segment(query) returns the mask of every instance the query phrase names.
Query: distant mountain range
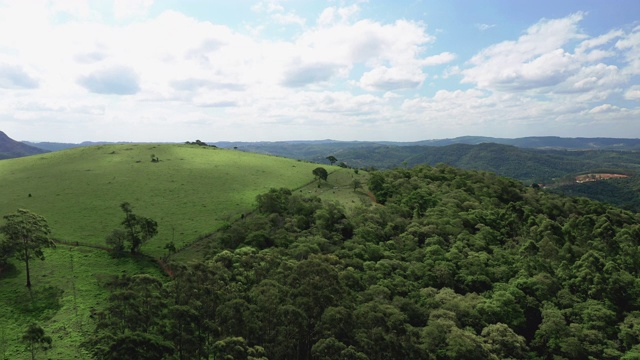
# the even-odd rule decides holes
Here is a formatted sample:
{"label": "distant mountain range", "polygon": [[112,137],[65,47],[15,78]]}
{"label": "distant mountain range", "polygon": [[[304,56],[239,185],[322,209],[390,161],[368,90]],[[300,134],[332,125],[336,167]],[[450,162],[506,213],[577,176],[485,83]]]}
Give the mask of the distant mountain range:
{"label": "distant mountain range", "polygon": [[[474,136],[465,136],[456,138],[427,140],[412,142],[363,141],[312,140],[265,142],[233,142],[229,141],[207,142],[209,144],[225,148],[237,148],[242,150],[283,156],[292,152],[309,157],[312,153],[316,154],[320,151],[333,151],[347,148],[362,147],[375,145],[398,146],[444,146],[458,144],[478,145],[484,143],[492,143],[516,146],[521,148],[544,149],[589,150],[640,150],[640,139],[600,138],[570,138],[549,136],[513,138],[501,138]],[[25,144],[50,151],[55,151],[73,147],[97,145],[113,143],[126,143],[124,142],[95,142],[87,141],[79,143],[35,142],[24,141]]]}
{"label": "distant mountain range", "polygon": [[7,136],[4,132],[0,131],[0,160],[38,154],[48,152],[48,151],[41,148],[36,147],[28,145],[24,143],[16,141]]}

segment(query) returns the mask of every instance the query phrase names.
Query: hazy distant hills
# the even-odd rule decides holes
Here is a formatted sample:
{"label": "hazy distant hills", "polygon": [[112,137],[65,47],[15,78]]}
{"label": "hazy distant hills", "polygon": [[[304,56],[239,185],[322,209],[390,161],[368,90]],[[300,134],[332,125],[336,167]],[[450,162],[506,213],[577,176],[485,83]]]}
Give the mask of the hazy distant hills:
{"label": "hazy distant hills", "polygon": [[[303,157],[307,158],[320,156],[323,152],[378,145],[391,146],[444,146],[458,144],[478,145],[484,143],[492,143],[516,146],[522,148],[545,149],[590,150],[640,150],[640,139],[600,138],[570,138],[547,136],[539,137],[501,138],[474,136],[465,136],[456,138],[427,140],[412,142],[366,141],[346,141],[326,140],[259,142],[243,142],[223,141],[206,143],[225,148],[237,148],[247,151],[298,158]],[[24,141],[25,144],[47,150],[53,151],[74,147],[107,144],[111,142],[86,142],[78,143],[35,142]],[[294,153],[297,156],[289,156]],[[123,142],[112,142],[113,143],[125,143]]]}
{"label": "hazy distant hills", "polygon": [[640,150],[640,139],[599,138],[568,138],[551,136],[512,138],[502,138],[471,136],[467,136],[448,139],[428,140],[409,143],[396,143],[390,142],[381,144],[402,145],[411,145],[443,146],[455,144],[464,144],[475,145],[483,143],[492,143],[510,145],[523,148],[548,149],[587,150],[602,150],[606,149],[611,150]]}
{"label": "hazy distant hills", "polygon": [[21,142],[16,141],[7,136],[4,132],[0,131],[0,160],[4,159],[20,157],[32,155],[48,152],[49,151],[36,147],[30,146]]}
{"label": "hazy distant hills", "polygon": [[114,144],[124,144],[128,142],[107,142],[103,141],[99,142],[85,141],[81,143],[69,143],[47,142],[37,142],[23,141],[22,143],[35,147],[49,151],[57,151],[72,148],[78,147],[99,145]]}

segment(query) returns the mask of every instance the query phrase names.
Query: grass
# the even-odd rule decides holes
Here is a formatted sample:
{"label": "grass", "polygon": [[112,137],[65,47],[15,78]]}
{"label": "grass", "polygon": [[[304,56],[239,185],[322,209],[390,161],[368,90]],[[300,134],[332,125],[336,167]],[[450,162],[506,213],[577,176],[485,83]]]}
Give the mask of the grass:
{"label": "grass", "polygon": [[[330,173],[325,183],[321,181],[319,187],[317,182],[312,182],[298,190],[301,194],[318,196],[325,201],[335,201],[340,203],[349,211],[355,206],[372,204],[367,193],[367,188],[366,186],[369,176],[368,172],[360,171],[356,174],[352,169],[339,168]],[[362,188],[354,190],[353,185],[355,178],[361,182]]]}
{"label": "grass", "polygon": [[[3,191],[0,195],[0,214],[12,213],[18,208],[26,208],[48,219],[54,237],[72,243],[103,245],[105,236],[120,225],[123,215],[119,205],[126,200],[132,205],[134,213],[154,219],[159,223],[159,234],[143,247],[143,252],[156,256],[165,254],[164,245],[172,240],[179,249],[252,209],[257,195],[273,187],[299,188],[313,180],[312,171],[318,164],[237,151],[187,145],[163,144],[129,144],[125,145],[107,145],[77,148],[28,157],[0,161],[0,181],[3,185]],[[160,163],[151,162],[151,155],[158,156]],[[339,167],[324,166],[331,172]]]}
{"label": "grass", "polygon": [[29,324],[36,321],[53,338],[53,349],[47,353],[47,358],[58,359],[88,359],[92,358],[80,346],[86,335],[92,328],[93,324],[90,318],[92,309],[100,309],[107,295],[101,285],[114,275],[147,273],[162,277],[162,273],[156,263],[146,258],[124,258],[114,259],[106,251],[84,247],[58,246],[55,250],[45,250],[46,261],[31,261],[32,293],[27,290],[24,263],[14,261],[15,266],[0,274],[0,359],[30,359],[30,354],[25,351],[20,339]]}

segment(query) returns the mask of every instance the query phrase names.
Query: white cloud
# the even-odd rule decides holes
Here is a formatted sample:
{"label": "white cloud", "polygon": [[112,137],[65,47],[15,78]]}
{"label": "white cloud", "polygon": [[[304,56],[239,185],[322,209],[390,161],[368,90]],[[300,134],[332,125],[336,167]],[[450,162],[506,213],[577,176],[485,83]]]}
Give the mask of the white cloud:
{"label": "white cloud", "polygon": [[481,51],[470,60],[471,67],[462,71],[463,77],[463,83],[474,83],[480,88],[509,91],[516,90],[524,90],[555,85],[563,81],[578,69],[578,64],[573,63],[571,54],[563,50],[563,46],[573,40],[584,38],[578,29],[578,22],[584,17],[580,12],[561,19],[543,20],[532,26],[516,41],[505,41],[489,47]]}
{"label": "white cloud", "polygon": [[17,65],[13,65],[3,64],[0,63],[0,88],[9,89],[36,89],[39,85],[39,81],[29,74],[23,67]]}
{"label": "white cloud", "polygon": [[[63,0],[33,9],[16,1],[0,7],[0,33],[21,35],[0,37],[0,120],[7,129],[32,129],[26,133],[48,135],[35,129],[54,122],[69,132],[83,131],[81,140],[101,139],[164,141],[191,139],[194,132],[214,139],[274,139],[341,137],[389,139],[392,133],[398,138],[437,138],[492,131],[495,136],[520,134],[576,128],[585,130],[611,119],[620,127],[639,128],[624,119],[637,113],[635,109],[615,108],[618,99],[640,100],[640,89],[632,81],[640,68],[638,49],[640,28],[633,31],[614,30],[589,37],[580,32],[581,12],[561,19],[541,20],[513,41],[502,41],[477,52],[471,59],[459,59],[461,52],[451,44],[439,44],[423,22],[402,19],[388,22],[364,18],[363,3],[333,6],[315,14],[303,13],[308,20],[283,6],[291,4],[283,1],[262,1],[254,9],[265,26],[297,24],[294,36],[279,32],[278,39],[267,37],[273,28],[251,33],[241,28],[197,19],[171,9],[149,18],[151,2],[141,1],[120,13],[123,19],[106,19],[93,2],[81,2],[87,6],[75,11]],[[455,91],[457,74],[465,84]],[[153,123],[154,132],[138,131]],[[242,23],[258,29],[263,23]],[[443,75],[426,74],[434,68]]]}
{"label": "white cloud", "polygon": [[276,0],[263,0],[265,1],[260,1],[251,7],[251,10],[257,12],[265,12],[269,13],[280,12],[284,11],[284,7],[279,3],[282,1]]}
{"label": "white cloud", "polygon": [[324,9],[318,18],[317,23],[321,26],[329,26],[339,24],[346,24],[350,22],[357,15],[360,10],[359,6],[356,4],[345,7],[329,7]]}
{"label": "white cloud", "polygon": [[437,55],[430,56],[422,60],[422,65],[426,66],[430,66],[441,65],[446,64],[455,60],[457,56],[455,54],[448,52],[444,52]]}
{"label": "white cloud", "polygon": [[490,24],[478,23],[480,24],[475,24],[475,27],[481,31],[485,31],[496,26],[495,24]]}
{"label": "white cloud", "polygon": [[626,91],[624,95],[625,99],[629,100],[633,100],[640,101],[640,87],[639,85],[636,85],[632,86]]}
{"label": "white cloud", "polygon": [[276,14],[272,15],[272,19],[276,22],[283,25],[294,24],[298,25],[302,27],[305,25],[306,21],[303,17],[299,16],[294,13],[288,13],[284,14]]}
{"label": "white cloud", "polygon": [[628,34],[621,39],[615,44],[615,48],[623,52],[625,58],[627,62],[627,67],[623,70],[627,73],[631,75],[640,75],[640,25],[639,27],[634,28],[632,32]]}
{"label": "white cloud", "polygon": [[375,68],[372,70],[363,74],[359,82],[360,86],[369,90],[380,90],[385,91],[416,88],[423,82],[427,75],[416,69],[406,69],[399,67],[390,68],[383,66]]}
{"label": "white cloud", "polygon": [[113,0],[114,16],[118,19],[128,19],[133,17],[137,17],[145,15],[154,2],[154,0]]}

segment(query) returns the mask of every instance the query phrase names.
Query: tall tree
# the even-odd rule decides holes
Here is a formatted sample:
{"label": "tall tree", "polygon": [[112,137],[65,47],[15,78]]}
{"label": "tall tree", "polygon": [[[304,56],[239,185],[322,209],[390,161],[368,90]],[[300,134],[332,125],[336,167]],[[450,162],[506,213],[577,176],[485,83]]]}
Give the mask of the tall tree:
{"label": "tall tree", "polygon": [[18,209],[16,213],[4,215],[6,223],[0,227],[0,233],[4,234],[6,247],[13,250],[16,258],[25,262],[27,281],[26,285],[30,290],[31,288],[29,260],[34,258],[42,260],[45,260],[43,249],[49,247],[55,247],[54,243],[50,238],[50,229],[45,218],[41,216],[24,209]]}
{"label": "tall tree", "polygon": [[331,155],[327,157],[326,158],[331,164],[332,165],[339,160],[335,157],[336,156]]}

